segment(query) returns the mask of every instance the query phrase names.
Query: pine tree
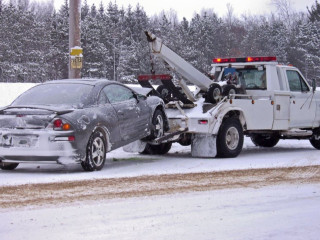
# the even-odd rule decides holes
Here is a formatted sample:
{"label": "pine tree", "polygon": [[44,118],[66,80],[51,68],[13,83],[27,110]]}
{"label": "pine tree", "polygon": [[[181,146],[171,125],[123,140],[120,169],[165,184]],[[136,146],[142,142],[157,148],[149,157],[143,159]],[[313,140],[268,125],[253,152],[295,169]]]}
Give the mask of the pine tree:
{"label": "pine tree", "polygon": [[309,15],[308,17],[311,22],[320,21],[320,5],[317,0],[316,0],[314,5],[311,6],[311,9],[307,8],[308,10]]}

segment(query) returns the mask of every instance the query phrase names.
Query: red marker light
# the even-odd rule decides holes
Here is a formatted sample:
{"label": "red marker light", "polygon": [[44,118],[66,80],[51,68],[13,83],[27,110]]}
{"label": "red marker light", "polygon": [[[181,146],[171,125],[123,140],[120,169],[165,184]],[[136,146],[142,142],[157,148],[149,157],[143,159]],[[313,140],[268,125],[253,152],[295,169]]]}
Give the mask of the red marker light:
{"label": "red marker light", "polygon": [[198,122],[199,124],[204,125],[208,124],[208,120],[199,120]]}

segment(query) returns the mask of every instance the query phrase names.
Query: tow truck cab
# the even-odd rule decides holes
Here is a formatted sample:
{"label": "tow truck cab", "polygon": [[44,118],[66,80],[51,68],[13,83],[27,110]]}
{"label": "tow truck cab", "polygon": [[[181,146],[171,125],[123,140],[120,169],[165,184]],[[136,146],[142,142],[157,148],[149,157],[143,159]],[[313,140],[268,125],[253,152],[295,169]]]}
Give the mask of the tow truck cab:
{"label": "tow truck cab", "polygon": [[230,85],[236,86],[236,93],[242,93],[250,98],[252,107],[247,105],[244,97],[236,96],[232,101],[234,106],[239,105],[243,110],[247,130],[263,129],[278,130],[286,130],[290,128],[313,128],[319,126],[319,104],[315,104],[319,101],[319,93],[315,92],[315,88],[310,86],[299,70],[292,66],[278,64],[275,57],[259,57],[251,58],[236,58],[214,59],[213,67],[211,72],[214,76],[216,81],[220,83],[223,89]]}

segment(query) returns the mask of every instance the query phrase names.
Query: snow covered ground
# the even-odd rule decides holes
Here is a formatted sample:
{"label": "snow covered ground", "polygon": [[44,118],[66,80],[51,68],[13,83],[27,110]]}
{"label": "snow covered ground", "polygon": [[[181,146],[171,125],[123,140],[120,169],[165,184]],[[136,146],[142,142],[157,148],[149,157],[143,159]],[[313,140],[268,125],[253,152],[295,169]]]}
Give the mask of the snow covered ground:
{"label": "snow covered ground", "polygon": [[121,148],[107,154],[107,161],[105,166],[100,172],[83,172],[81,166],[76,164],[66,166],[56,165],[20,164],[17,169],[11,172],[5,171],[0,171],[0,185],[13,185],[31,183],[38,183],[105,178],[111,178],[135,176],[161,174],[187,173],[192,172],[216,171],[242,169],[283,167],[300,166],[320,165],[319,151],[315,150],[308,141],[288,140],[281,140],[277,146],[271,149],[261,149],[254,146],[249,138],[245,138],[245,146],[241,154],[236,158],[228,159],[192,158],[190,147],[183,147],[178,144],[174,145],[167,155],[163,156],[150,156],[124,152]]}
{"label": "snow covered ground", "polygon": [[282,185],[255,189],[251,188],[222,190],[182,194],[111,200],[96,202],[84,202],[72,204],[65,206],[41,207],[32,209],[0,211],[0,239],[26,240],[24,239],[41,240],[45,239],[50,240],[64,239],[75,240],[84,239],[88,240],[109,239],[143,239],[148,240],[153,239],[198,240],[211,239],[246,240],[250,239],[257,240],[275,239],[280,240],[318,240],[320,231],[320,184],[295,186],[291,185]]}
{"label": "snow covered ground", "polygon": [[[158,196],[81,202],[69,203],[71,205],[45,206],[17,209],[0,209],[0,239],[115,239],[291,239],[319,239],[320,229],[320,183],[314,183],[288,184],[254,188],[229,189]],[[133,176],[214,171],[261,168],[320,165],[319,151],[314,149],[308,141],[288,140],[281,140],[277,146],[271,149],[264,149],[256,147],[246,137],[243,151],[237,158],[227,159],[191,158],[190,147],[185,147],[175,144],[168,154],[164,156],[149,156],[127,153],[120,149],[113,151],[107,155],[107,163],[102,171],[89,173],[83,171],[79,165],[70,165],[66,166],[54,165],[22,164],[14,171],[0,171],[0,187],[32,183],[58,182],[62,181],[107,178],[117,178]],[[18,93],[31,86],[8,85],[0,84],[0,106],[8,105]]]}

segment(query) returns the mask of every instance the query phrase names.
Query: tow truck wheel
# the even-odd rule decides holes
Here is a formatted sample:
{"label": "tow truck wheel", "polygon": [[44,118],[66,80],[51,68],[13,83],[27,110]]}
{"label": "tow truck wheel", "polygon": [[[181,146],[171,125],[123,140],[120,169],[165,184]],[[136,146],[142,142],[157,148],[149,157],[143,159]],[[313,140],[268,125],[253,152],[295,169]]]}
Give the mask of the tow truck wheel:
{"label": "tow truck wheel", "polygon": [[235,86],[233,85],[225,85],[223,88],[222,95],[225,96],[229,96],[231,94],[237,94],[237,90]]}
{"label": "tow truck wheel", "polygon": [[225,119],[220,127],[217,138],[217,157],[226,158],[233,158],[238,156],[242,150],[244,138],[243,131],[240,121],[236,118],[228,118],[226,119]]}
{"label": "tow truck wheel", "polygon": [[0,169],[5,170],[13,170],[20,164],[18,163],[1,163],[0,161]]}
{"label": "tow truck wheel", "polygon": [[221,91],[221,86],[219,84],[215,83],[213,83],[208,90],[206,98],[207,102],[212,103],[214,104],[218,102],[221,96],[222,90]]}
{"label": "tow truck wheel", "polygon": [[320,140],[318,140],[313,137],[309,140],[312,146],[317,149],[320,150]]}
{"label": "tow truck wheel", "polygon": [[148,143],[147,144],[143,152],[139,152],[142,154],[158,155],[162,155],[168,153],[171,148],[172,144],[173,143],[169,142],[167,143],[162,143],[158,145],[152,145]]}
{"label": "tow truck wheel", "polygon": [[250,136],[250,137],[252,141],[256,146],[263,147],[273,147],[278,143],[280,139],[278,135],[274,134],[254,134]]}

